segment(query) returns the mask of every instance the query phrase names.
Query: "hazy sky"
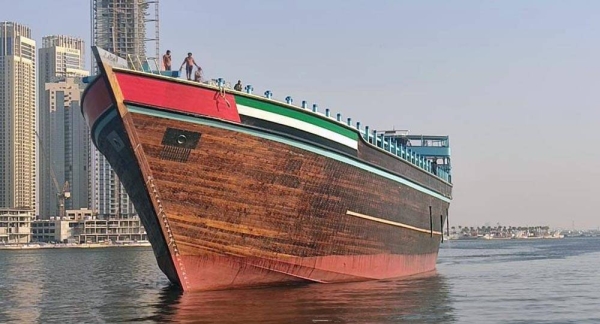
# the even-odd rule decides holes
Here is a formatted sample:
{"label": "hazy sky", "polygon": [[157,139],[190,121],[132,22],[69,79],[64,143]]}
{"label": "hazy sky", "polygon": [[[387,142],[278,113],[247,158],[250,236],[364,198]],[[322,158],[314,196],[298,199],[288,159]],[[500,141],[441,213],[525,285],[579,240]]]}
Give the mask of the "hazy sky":
{"label": "hazy sky", "polygon": [[[599,226],[600,142],[600,62],[600,1],[351,1],[347,0],[259,1],[237,1],[161,0],[161,53],[170,48],[177,64],[191,50],[208,77],[222,77],[230,81],[241,80],[254,86],[256,93],[272,90],[275,98],[293,97],[296,103],[306,100],[376,129],[408,129],[414,134],[449,134],[451,139],[453,166],[454,196],[450,211],[450,225],[546,225],[561,227],[595,228]],[[90,38],[89,0],[0,0],[0,20],[16,21],[30,26],[39,45],[44,35],[61,34]]]}

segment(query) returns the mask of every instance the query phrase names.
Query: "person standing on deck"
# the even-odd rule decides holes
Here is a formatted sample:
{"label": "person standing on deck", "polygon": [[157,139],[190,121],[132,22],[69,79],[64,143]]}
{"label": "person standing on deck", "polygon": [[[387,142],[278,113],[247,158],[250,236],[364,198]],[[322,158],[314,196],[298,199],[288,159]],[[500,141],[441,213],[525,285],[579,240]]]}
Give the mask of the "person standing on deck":
{"label": "person standing on deck", "polygon": [[242,87],[241,80],[237,80],[239,81],[234,85],[234,90],[238,91],[242,91]]}
{"label": "person standing on deck", "polygon": [[171,51],[167,49],[166,54],[163,55],[163,64],[166,72],[167,71],[171,71]]}
{"label": "person standing on deck", "polygon": [[187,78],[188,80],[192,80],[192,77],[193,67],[196,66],[200,72],[202,70],[200,66],[197,65],[193,57],[191,51],[186,58],[184,60],[180,68],[180,72],[185,64],[186,68],[186,72]]}

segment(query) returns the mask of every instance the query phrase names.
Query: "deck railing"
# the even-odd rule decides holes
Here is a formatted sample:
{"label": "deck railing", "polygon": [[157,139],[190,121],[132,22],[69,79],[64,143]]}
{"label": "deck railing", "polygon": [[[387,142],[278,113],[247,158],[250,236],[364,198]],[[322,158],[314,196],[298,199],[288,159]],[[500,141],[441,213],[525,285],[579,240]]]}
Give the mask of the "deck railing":
{"label": "deck railing", "polygon": [[364,130],[358,128],[359,133],[365,141],[387,152],[392,154],[405,161],[427,172],[431,173],[448,182],[451,182],[451,176],[446,169],[450,166],[444,165],[434,165],[429,159],[414,152],[408,147],[404,145],[394,143],[390,140],[386,139],[383,135],[376,132],[370,133],[368,127]]}
{"label": "deck railing", "polygon": [[161,66],[156,58],[142,58],[138,55],[134,55],[128,54],[127,57],[127,61],[130,69],[137,71],[160,75],[162,70]]}
{"label": "deck railing", "polygon": [[[302,101],[302,107],[293,106],[317,114],[322,115],[333,121],[355,129],[365,141],[374,146],[395,156],[400,159],[413,165],[446,181],[451,183],[450,166],[445,164],[434,166],[429,159],[414,152],[405,145],[397,144],[374,131],[370,132],[368,126],[361,128],[359,121],[353,125],[351,117],[344,122],[340,113],[335,114],[331,114],[330,109],[325,109],[325,113],[319,112],[317,104],[313,104],[311,108],[306,101]],[[136,55],[127,55],[127,61],[130,69],[137,71],[142,72],[160,75],[179,76],[171,71],[163,71],[156,58],[141,58]],[[206,80],[204,83],[215,87],[231,89],[231,84],[227,82],[222,78]],[[245,93],[252,95],[254,88],[250,85],[246,85],[245,89]],[[273,93],[268,89],[264,94],[265,98],[272,100]],[[288,105],[292,106],[293,100],[289,95],[285,100]]]}

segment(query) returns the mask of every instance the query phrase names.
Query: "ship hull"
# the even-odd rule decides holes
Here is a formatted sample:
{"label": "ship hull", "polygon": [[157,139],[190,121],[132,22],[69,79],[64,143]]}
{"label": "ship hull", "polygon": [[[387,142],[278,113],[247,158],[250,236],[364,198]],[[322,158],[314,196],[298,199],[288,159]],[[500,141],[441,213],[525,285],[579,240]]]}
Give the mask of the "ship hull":
{"label": "ship hull", "polygon": [[323,145],[251,124],[245,124],[229,111],[226,118],[175,111],[138,102],[126,101],[115,78],[99,79],[88,88],[84,102],[84,114],[91,125],[93,141],[115,170],[131,198],[145,226],[160,268],[170,280],[185,290],[213,290],[310,282],[329,283],[401,277],[434,270],[449,199],[432,189],[437,183],[427,186],[401,177],[398,173],[369,162],[367,149],[352,154],[339,150],[331,150]]}

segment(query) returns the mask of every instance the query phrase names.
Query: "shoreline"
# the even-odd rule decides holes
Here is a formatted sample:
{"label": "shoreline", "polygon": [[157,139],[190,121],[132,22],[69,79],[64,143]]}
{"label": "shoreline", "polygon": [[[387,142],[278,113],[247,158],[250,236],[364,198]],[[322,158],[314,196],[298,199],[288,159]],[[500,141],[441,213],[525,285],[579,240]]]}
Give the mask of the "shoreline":
{"label": "shoreline", "polygon": [[502,240],[546,240],[551,239],[549,240],[558,239],[565,239],[565,235],[560,237],[500,237],[496,238],[492,237],[481,237],[449,238],[445,238],[445,240],[458,241],[481,241]]}
{"label": "shoreline", "polygon": [[27,250],[50,249],[67,249],[71,248],[80,249],[96,248],[127,247],[149,247],[152,245],[148,242],[130,242],[118,244],[114,243],[110,244],[102,243],[88,243],[78,244],[74,243],[60,244],[40,244],[36,243],[20,244],[0,245],[0,250]]}

